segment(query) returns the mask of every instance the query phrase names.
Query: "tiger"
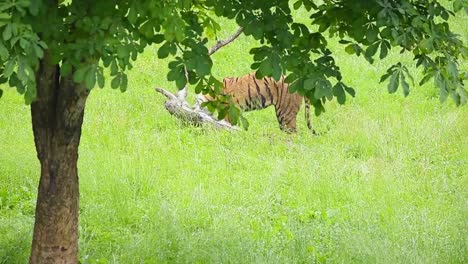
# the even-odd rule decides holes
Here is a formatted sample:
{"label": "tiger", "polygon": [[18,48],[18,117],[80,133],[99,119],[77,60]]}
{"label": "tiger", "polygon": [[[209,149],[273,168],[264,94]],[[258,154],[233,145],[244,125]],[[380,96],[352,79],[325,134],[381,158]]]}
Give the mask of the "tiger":
{"label": "tiger", "polygon": [[[223,78],[223,87],[221,93],[224,95],[230,95],[235,105],[243,111],[248,111],[264,109],[272,105],[275,107],[276,115],[281,130],[290,133],[297,132],[296,123],[296,118],[303,100],[305,103],[305,116],[308,128],[315,134],[315,131],[312,126],[310,119],[310,102],[307,98],[295,93],[288,93],[289,84],[285,82],[285,76],[282,76],[278,82],[271,77],[264,77],[260,79],[255,78],[257,73],[253,72],[240,77]],[[198,100],[202,102],[213,101],[214,99],[209,95],[202,95]],[[224,119],[229,122],[229,118]]]}

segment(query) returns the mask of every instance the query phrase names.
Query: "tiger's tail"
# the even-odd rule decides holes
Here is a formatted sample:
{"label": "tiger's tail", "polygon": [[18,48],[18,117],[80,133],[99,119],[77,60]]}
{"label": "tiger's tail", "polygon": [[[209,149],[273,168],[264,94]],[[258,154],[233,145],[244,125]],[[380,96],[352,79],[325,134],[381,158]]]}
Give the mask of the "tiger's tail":
{"label": "tiger's tail", "polygon": [[313,133],[315,135],[317,134],[313,128],[310,118],[310,100],[308,98],[304,97],[305,107],[305,115],[307,126]]}

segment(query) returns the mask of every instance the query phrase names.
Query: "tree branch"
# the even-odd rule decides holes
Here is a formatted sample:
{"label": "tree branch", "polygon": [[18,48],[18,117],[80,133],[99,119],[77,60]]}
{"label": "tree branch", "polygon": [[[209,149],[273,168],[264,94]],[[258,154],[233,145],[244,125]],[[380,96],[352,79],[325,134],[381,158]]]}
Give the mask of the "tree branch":
{"label": "tree branch", "polygon": [[208,54],[211,56],[213,54],[221,48],[225,46],[233,41],[238,37],[239,37],[242,32],[243,32],[243,28],[241,27],[239,27],[235,33],[226,39],[224,40],[217,41],[215,45],[211,48]]}

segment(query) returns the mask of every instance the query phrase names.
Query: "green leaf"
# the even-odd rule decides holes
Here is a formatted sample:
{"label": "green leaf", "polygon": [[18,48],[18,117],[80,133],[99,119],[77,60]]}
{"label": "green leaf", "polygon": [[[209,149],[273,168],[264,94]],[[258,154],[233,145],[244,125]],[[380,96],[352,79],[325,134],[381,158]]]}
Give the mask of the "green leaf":
{"label": "green leaf", "polygon": [[4,77],[9,78],[12,74],[14,70],[14,68],[16,64],[16,60],[14,59],[9,59],[5,65],[5,67],[3,73]]}
{"label": "green leaf", "polygon": [[345,91],[353,97],[355,97],[356,92],[355,91],[353,88],[345,86]]}
{"label": "green leaf", "polygon": [[24,84],[26,83],[28,78],[26,72],[27,61],[24,56],[20,56],[18,61],[17,76],[20,81]]}
{"label": "green leaf", "polygon": [[111,83],[111,87],[112,89],[116,89],[119,88],[121,81],[121,76],[122,75],[118,74],[112,79]]}
{"label": "green leaf", "polygon": [[34,70],[29,66],[31,65],[26,64],[25,68],[24,68],[28,78],[29,78],[30,81],[35,82],[35,74]]}
{"label": "green leaf", "polygon": [[379,83],[381,83],[388,79],[392,74],[392,72],[389,72],[381,76]]}
{"label": "green leaf", "polygon": [[240,111],[236,106],[232,105],[230,105],[229,108],[229,120],[232,125],[237,125],[239,118]]}
{"label": "green leaf", "polygon": [[38,41],[37,43],[43,50],[48,48],[47,44],[43,41]]}
{"label": "green leaf", "polygon": [[9,52],[5,46],[0,42],[0,59],[1,61],[5,61],[7,60],[9,56]]}
{"label": "green leaf", "polygon": [[303,2],[305,9],[309,12],[312,8],[316,9],[318,8],[316,4],[311,0],[304,0],[301,2]]}
{"label": "green leaf", "polygon": [[[16,81],[15,83],[16,89],[18,93],[23,95],[24,93],[25,95],[26,89],[26,88],[18,78],[16,76]],[[12,79],[11,77],[10,81]]]}
{"label": "green leaf", "polygon": [[454,62],[450,60],[451,61],[448,61],[447,67],[447,71],[450,76],[454,79],[458,78],[459,75],[457,66]]}
{"label": "green leaf", "polygon": [[453,4],[453,8],[454,12],[458,12],[459,11],[464,7],[464,3],[462,2],[465,0],[455,0]]}
{"label": "green leaf", "polygon": [[305,89],[304,86],[304,81],[303,79],[299,79],[297,80],[290,85],[288,89],[289,91],[289,93],[293,93],[299,90],[300,88]]}
{"label": "green leaf", "polygon": [[406,66],[404,66],[402,67],[404,72],[405,72],[407,76],[411,81],[411,82],[414,87],[414,79]]}
{"label": "green leaf", "polygon": [[389,47],[388,49],[389,45],[390,46],[388,42],[387,41],[383,41],[381,44],[380,49],[381,47],[380,54],[379,58],[381,59],[384,59],[388,54]]}
{"label": "green leaf", "polygon": [[19,40],[20,46],[23,50],[28,50],[30,46],[30,42],[24,38],[20,38]]}
{"label": "green leaf", "polygon": [[128,79],[126,74],[122,73],[121,72],[121,77],[120,90],[121,92],[125,92],[127,90],[128,84]]}
{"label": "green leaf", "polygon": [[361,17],[357,19],[355,19],[351,26],[352,28],[352,35],[356,41],[361,42],[364,38],[366,34],[365,22],[366,18],[365,17]]}
{"label": "green leaf", "polygon": [[[137,49],[132,49],[130,53],[130,56],[131,60],[136,61],[138,54],[138,53]],[[129,63],[128,69],[131,69],[131,63]]]}
{"label": "green leaf", "polygon": [[[0,13],[0,20],[9,20],[11,19],[11,15],[6,13]],[[3,26],[4,24],[2,25],[1,23],[0,26]],[[0,12],[2,11],[0,7]]]}
{"label": "green leaf", "polygon": [[337,96],[337,100],[339,104],[345,104],[346,98],[346,96],[342,86],[340,82],[336,84],[335,85],[333,88],[333,93],[336,98]]}
{"label": "green leaf", "polygon": [[103,71],[102,67],[99,67],[97,73],[97,82],[99,87],[102,88],[104,87],[105,83],[104,74],[103,76]]}
{"label": "green leaf", "polygon": [[115,76],[118,72],[118,66],[116,60],[112,60],[110,65],[111,75],[111,76]]}
{"label": "green leaf", "polygon": [[[229,107],[222,107],[222,105],[216,104],[214,103],[216,102],[212,102],[211,107],[214,108],[212,112],[213,112],[217,110],[218,112],[217,119],[220,120],[225,118],[228,114]],[[235,121],[231,121],[231,124],[235,123],[233,122]]]}
{"label": "green leaf", "polygon": [[24,96],[25,100],[25,102],[28,106],[29,105],[35,100],[36,96],[36,90],[35,83],[28,83]]}
{"label": "green leaf", "polygon": [[252,63],[250,68],[253,70],[254,70],[258,69],[261,63],[262,62],[254,62]]}
{"label": "green leaf", "polygon": [[11,24],[7,24],[3,32],[2,36],[4,41],[5,41],[9,40],[12,36],[12,24],[10,23]]}
{"label": "green leaf", "polygon": [[88,90],[89,88],[89,90],[93,89],[96,83],[96,70],[95,66],[93,66],[89,68],[89,69],[86,73],[84,79],[84,83]]}
{"label": "green leaf", "polygon": [[67,62],[63,62],[60,68],[60,74],[64,76],[68,76],[70,74],[72,70],[72,66],[71,64]]}
{"label": "green leaf", "polygon": [[200,94],[202,92],[203,88],[205,88],[204,80],[202,79],[200,79],[200,80],[195,87],[195,89],[194,89],[196,94]]}
{"label": "green leaf", "polygon": [[391,77],[387,88],[389,93],[395,93],[398,87],[399,83],[399,78],[400,72],[398,71],[394,71]]}
{"label": "green leaf", "polygon": [[[22,85],[20,80],[18,78],[15,72],[14,74],[12,74],[8,80],[8,83],[10,87],[17,87]],[[18,90],[18,93],[19,91],[22,95],[22,93]]]}
{"label": "green leaf", "polygon": [[44,54],[42,49],[37,45],[33,44],[33,48],[36,55],[39,59],[43,58],[43,56]]}
{"label": "green leaf", "polygon": [[248,36],[251,35],[257,40],[261,39],[264,33],[263,29],[264,27],[264,25],[258,21],[254,20],[253,21],[245,26],[244,30],[244,34]]}
{"label": "green leaf", "polygon": [[410,89],[408,84],[405,79],[405,75],[403,74],[401,74],[401,85],[403,89],[403,93],[406,98],[409,95]]}
{"label": "green leaf", "polygon": [[80,83],[84,81],[86,74],[89,68],[89,66],[82,66],[82,67],[75,71],[73,78],[76,83]]}
{"label": "green leaf", "polygon": [[307,79],[303,82],[303,89],[306,91],[310,91],[314,89],[316,85],[316,80],[311,78]]}
{"label": "green leaf", "polygon": [[190,10],[190,9],[192,5],[192,0],[183,0],[182,4],[182,8],[186,10]]}
{"label": "green leaf", "polygon": [[1,98],[3,94],[3,90],[1,88],[0,90],[0,98]]}
{"label": "green leaf", "polygon": [[327,80],[319,80],[316,85],[315,87],[314,94],[315,99],[319,100],[325,97],[330,100],[333,98],[333,93],[332,88],[330,84]]}
{"label": "green leaf", "polygon": [[297,75],[293,73],[290,74],[285,78],[285,82],[289,84],[293,83],[297,78]]}
{"label": "green leaf", "polygon": [[449,13],[448,12],[444,10],[444,12],[443,10],[440,15],[446,22],[449,18]]}
{"label": "green leaf", "polygon": [[374,43],[373,45],[369,46],[366,50],[365,55],[370,58],[374,56],[376,53],[379,46],[379,43]]}
{"label": "green leaf", "polygon": [[206,16],[204,20],[202,25],[204,29],[205,33],[209,40],[210,39],[215,39],[218,31],[221,30],[221,27],[215,20],[208,16]]}
{"label": "green leaf", "polygon": [[159,59],[163,59],[168,57],[171,50],[171,46],[172,46],[171,42],[167,42],[167,40],[158,50],[157,54]]}
{"label": "green leaf", "polygon": [[172,41],[176,40],[178,42],[182,42],[184,39],[184,32],[185,24],[183,20],[178,16],[169,16],[165,22],[163,24],[163,28],[165,29],[164,36],[166,40],[171,42]]}
{"label": "green leaf", "polygon": [[179,63],[181,62],[177,61],[174,61],[168,64],[171,69],[167,75],[167,79],[170,81],[174,81],[176,82],[176,86],[179,90],[183,88],[184,88],[187,83],[187,80],[185,74],[184,66]]}
{"label": "green leaf", "polygon": [[422,86],[423,85],[430,80],[433,76],[433,74],[429,73],[427,75],[423,77],[423,79],[419,82],[419,86]]}
{"label": "green leaf", "polygon": [[350,55],[355,54],[355,52],[354,45],[356,44],[350,44],[346,46],[345,49],[346,53],[348,53]]}
{"label": "green leaf", "polygon": [[241,115],[239,119],[241,122],[242,127],[246,130],[248,130],[249,126],[249,122],[248,121],[245,117]]}
{"label": "green leaf", "polygon": [[458,94],[456,90],[450,90],[450,94],[453,100],[458,107],[461,103],[461,98],[459,94]]}
{"label": "green leaf", "polygon": [[293,8],[296,10],[300,8],[302,5],[302,1],[300,0],[298,1],[293,4]]}
{"label": "green leaf", "polygon": [[34,16],[37,16],[39,12],[40,5],[42,4],[42,1],[38,0],[31,0],[29,5],[29,9],[30,13]]}
{"label": "green leaf", "polygon": [[129,51],[127,47],[125,46],[121,45],[117,47],[117,54],[118,58],[122,58],[121,59],[125,58],[129,56]]}
{"label": "green leaf", "polygon": [[[179,64],[176,65],[178,66],[171,67],[172,61],[169,65],[169,67],[172,69],[168,72],[167,77],[168,81],[175,81],[180,78],[184,78],[185,80],[185,73],[184,66]],[[178,63],[180,62],[175,62]]]}
{"label": "green leaf", "polygon": [[196,71],[199,76],[205,76],[209,74],[210,74],[211,70],[213,64],[209,56],[199,56],[195,59],[197,59],[196,64]]}
{"label": "green leaf", "polygon": [[175,80],[176,82],[176,87],[180,90],[184,88],[187,83],[187,78],[186,80],[185,75],[181,75]]}
{"label": "green leaf", "polygon": [[459,86],[458,89],[458,93],[460,96],[460,105],[465,105],[467,102],[468,98],[468,94],[465,89],[461,86]]}
{"label": "green leaf", "polygon": [[318,116],[322,113],[325,112],[325,109],[322,104],[320,100],[318,100],[313,103],[315,115]]}
{"label": "green leaf", "polygon": [[282,71],[280,64],[281,64],[280,59],[280,57],[276,54],[273,53],[271,56],[272,73],[272,77],[277,81],[279,81],[281,77]]}
{"label": "green leaf", "polygon": [[[273,67],[271,64],[271,58],[267,58],[261,63],[259,69],[258,67],[257,73],[261,75],[256,78],[260,79],[264,77],[265,76],[271,76],[273,72]],[[258,78],[259,77],[261,78]]]}
{"label": "green leaf", "polygon": [[153,21],[151,20],[147,20],[144,24],[143,23],[139,29],[139,30],[144,36],[151,39],[155,34],[154,33],[154,28]]}
{"label": "green leaf", "polygon": [[138,18],[138,14],[135,2],[130,6],[129,11],[127,17],[127,18],[131,24],[136,24]]}
{"label": "green leaf", "polygon": [[446,100],[448,96],[448,93],[447,88],[445,85],[445,84],[440,86],[440,95],[439,99],[441,103],[444,103]]}
{"label": "green leaf", "polygon": [[370,26],[366,33],[366,39],[371,43],[372,43],[377,40],[378,32],[379,34],[378,27],[374,26]]}
{"label": "green leaf", "polygon": [[420,49],[425,53],[428,54],[432,53],[434,51],[433,40],[432,38],[427,38],[429,39],[423,39],[419,44]]}

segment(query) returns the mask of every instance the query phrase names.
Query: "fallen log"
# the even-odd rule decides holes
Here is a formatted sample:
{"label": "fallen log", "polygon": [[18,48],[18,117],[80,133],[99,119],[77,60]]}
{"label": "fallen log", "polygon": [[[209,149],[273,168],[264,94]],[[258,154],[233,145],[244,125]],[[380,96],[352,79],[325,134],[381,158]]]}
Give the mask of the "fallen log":
{"label": "fallen log", "polygon": [[[199,100],[192,108],[186,100],[188,89],[186,85],[182,90],[178,91],[176,95],[162,88],[155,88],[156,91],[164,95],[169,100],[166,100],[164,106],[169,113],[179,119],[184,123],[188,125],[199,126],[204,124],[208,124],[220,129],[233,130],[239,130],[239,127],[231,125],[230,123],[224,120],[216,120],[209,111],[201,107]],[[232,42],[242,33],[243,29],[239,28],[233,35],[224,40],[217,41],[215,45],[210,49],[209,54],[210,56],[221,48]]]}
{"label": "fallen log", "polygon": [[191,107],[184,98],[180,98],[173,94],[162,88],[156,88],[155,90],[160,93],[166,96],[168,100],[167,99],[164,105],[166,109],[170,114],[183,121],[186,125],[200,126],[204,124],[208,124],[220,129],[235,130],[239,130],[239,127],[231,125],[230,123],[224,120],[218,120],[213,117],[210,112],[200,107]]}

